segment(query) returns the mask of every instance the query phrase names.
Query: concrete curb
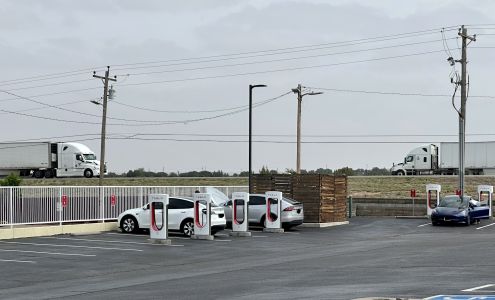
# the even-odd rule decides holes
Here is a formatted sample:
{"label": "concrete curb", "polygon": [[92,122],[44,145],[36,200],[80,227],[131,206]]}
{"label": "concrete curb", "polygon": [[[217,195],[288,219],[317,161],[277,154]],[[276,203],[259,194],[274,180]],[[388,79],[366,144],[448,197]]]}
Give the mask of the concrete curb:
{"label": "concrete curb", "polygon": [[302,227],[311,228],[323,228],[336,226],[345,225],[349,224],[349,221],[346,221],[342,222],[337,222],[319,223],[304,223],[301,225]]}
{"label": "concrete curb", "polygon": [[64,234],[81,235],[96,234],[105,231],[113,231],[117,230],[118,226],[116,222],[109,222],[105,223],[72,224],[64,225],[31,225],[15,226],[11,228],[0,228],[0,240],[5,239],[11,239],[33,237],[48,236]]}

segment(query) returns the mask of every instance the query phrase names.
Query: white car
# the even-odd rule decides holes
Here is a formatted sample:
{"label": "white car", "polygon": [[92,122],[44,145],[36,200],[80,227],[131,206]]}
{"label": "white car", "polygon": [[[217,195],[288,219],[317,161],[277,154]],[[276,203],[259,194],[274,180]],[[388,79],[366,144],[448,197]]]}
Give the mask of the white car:
{"label": "white car", "polygon": [[[286,229],[303,224],[304,220],[304,215],[303,204],[287,197],[283,197],[282,204],[282,226]],[[248,213],[249,225],[259,225],[265,227],[266,211],[266,200],[264,194],[251,194],[249,202]],[[223,204],[227,220],[230,228],[232,221],[232,200],[230,200]],[[276,209],[275,204],[272,209]],[[276,214],[272,215],[276,217]]]}
{"label": "white car", "polygon": [[[194,203],[191,198],[183,197],[169,197],[168,214],[168,229],[182,232],[186,236],[190,236],[194,234]],[[134,233],[141,229],[150,229],[150,214],[149,203],[143,207],[126,210],[118,216],[118,223],[123,233]],[[219,207],[212,203],[211,210],[211,233],[213,234],[224,229],[226,225],[225,213],[223,207]],[[158,208],[156,213],[160,214],[162,209]],[[203,206],[204,215],[206,215],[205,206]]]}

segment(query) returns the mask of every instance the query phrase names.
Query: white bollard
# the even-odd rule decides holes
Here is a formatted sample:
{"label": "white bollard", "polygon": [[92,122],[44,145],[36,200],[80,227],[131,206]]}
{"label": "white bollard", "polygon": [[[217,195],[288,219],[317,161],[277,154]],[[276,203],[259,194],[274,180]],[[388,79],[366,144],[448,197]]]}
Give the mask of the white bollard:
{"label": "white bollard", "polygon": [[149,196],[150,230],[150,239],[152,243],[157,244],[161,244],[170,245],[171,241],[168,237],[168,211],[169,195],[165,194],[150,194]]}
{"label": "white bollard", "polygon": [[[478,190],[478,195],[480,203],[483,206],[485,203],[487,207],[488,205],[488,215],[491,220],[493,217],[492,208],[492,204],[493,186],[489,185],[478,185],[477,192]],[[486,195],[486,200],[485,198],[483,195]]]}
{"label": "white bollard", "polygon": [[265,227],[264,232],[271,232],[282,233],[285,231],[282,227],[282,223],[281,219],[282,213],[282,192],[273,191],[269,191],[265,193],[266,204],[265,223]]}
{"label": "white bollard", "polygon": [[440,199],[441,185],[435,184],[427,184],[426,187],[426,191],[427,199],[426,203],[427,207],[427,216],[431,216],[431,214],[434,208],[435,208],[439,205]]}
{"label": "white bollard", "polygon": [[249,193],[243,192],[234,192],[232,195],[232,232],[229,234],[232,236],[238,236],[247,237],[251,236],[251,232],[248,231],[249,223],[248,215],[249,203]]}
{"label": "white bollard", "polygon": [[211,233],[211,205],[212,199],[211,194],[207,193],[193,193],[194,209],[194,234],[190,237],[193,239],[214,240],[214,237]]}

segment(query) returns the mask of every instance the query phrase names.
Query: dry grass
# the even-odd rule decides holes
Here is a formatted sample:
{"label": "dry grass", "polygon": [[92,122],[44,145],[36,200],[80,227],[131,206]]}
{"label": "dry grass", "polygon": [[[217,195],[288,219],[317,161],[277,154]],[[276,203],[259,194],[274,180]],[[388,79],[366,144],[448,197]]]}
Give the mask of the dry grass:
{"label": "dry grass", "polygon": [[[458,182],[458,176],[357,176],[348,178],[349,192],[349,196],[357,197],[378,198],[409,198],[411,189],[416,189],[418,198],[422,198],[426,197],[425,188],[426,184],[433,183],[442,185],[442,194],[454,194],[457,188]],[[248,182],[247,178],[238,177],[230,178],[165,178],[106,178],[103,185],[114,186],[120,185],[123,186],[246,186]],[[26,179],[22,181],[22,185],[27,186],[94,186],[98,185],[98,179],[73,178],[63,179],[55,178],[57,179]],[[476,195],[477,186],[481,184],[495,185],[495,176],[466,176],[466,193],[470,195]]]}

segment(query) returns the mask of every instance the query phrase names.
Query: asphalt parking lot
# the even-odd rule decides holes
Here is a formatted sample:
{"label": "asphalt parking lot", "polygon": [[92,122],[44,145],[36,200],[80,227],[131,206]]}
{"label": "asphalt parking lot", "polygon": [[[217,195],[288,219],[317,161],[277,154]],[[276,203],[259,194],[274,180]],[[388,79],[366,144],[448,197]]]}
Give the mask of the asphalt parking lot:
{"label": "asphalt parking lot", "polygon": [[113,232],[90,235],[42,237],[0,241],[0,299],[265,299],[351,299],[367,297],[389,297],[421,299],[437,295],[478,295],[495,294],[495,227],[492,220],[469,226],[430,226],[425,219],[352,218],[349,225],[326,228],[300,228],[283,234],[267,233],[255,230],[252,237],[230,237],[227,230],[219,233],[213,241],[191,240],[178,235],[171,235],[172,246],[151,245],[146,234],[131,235]]}

